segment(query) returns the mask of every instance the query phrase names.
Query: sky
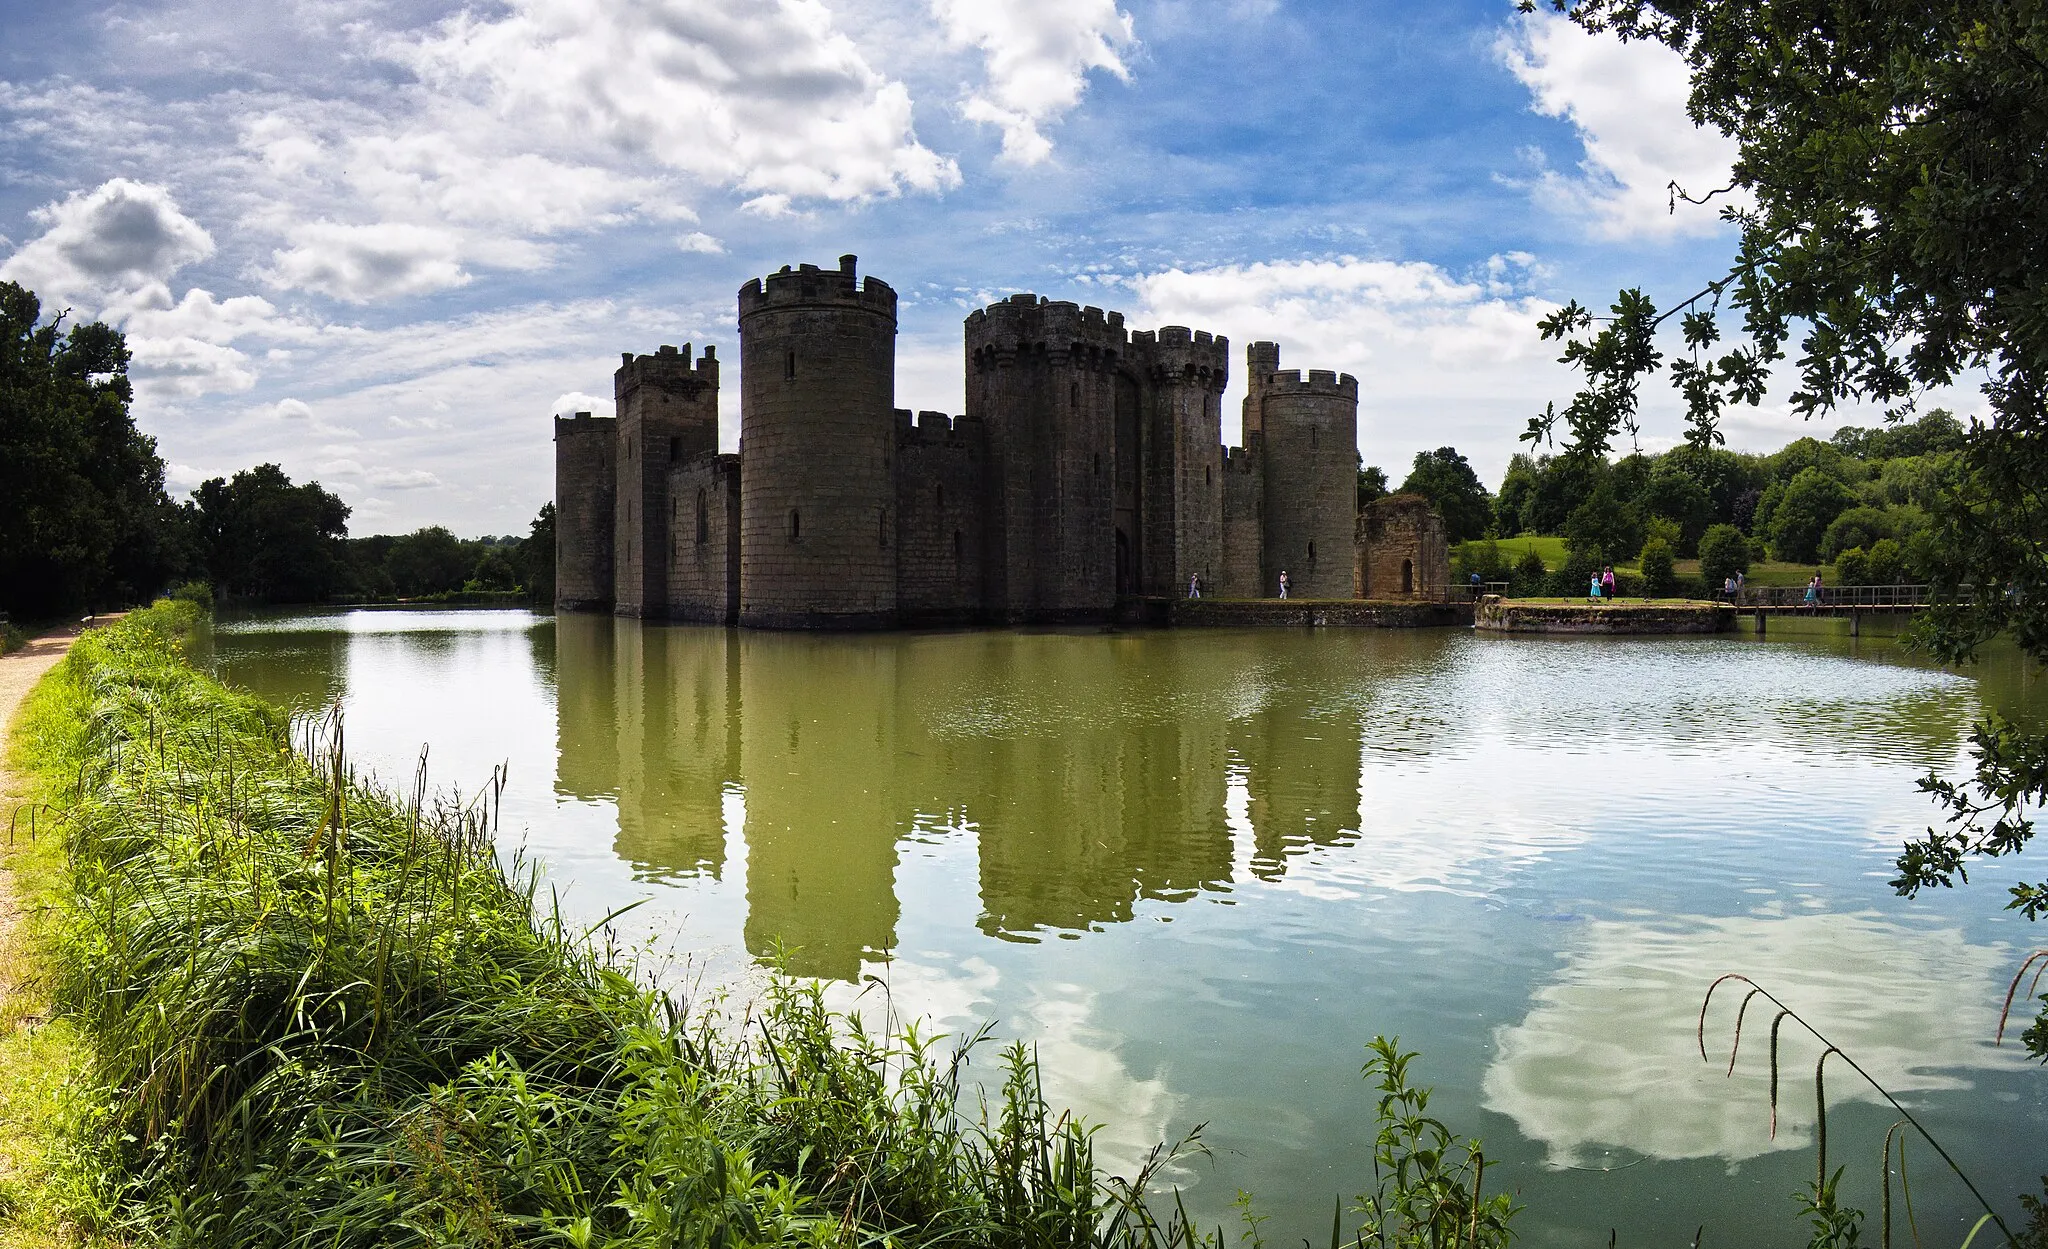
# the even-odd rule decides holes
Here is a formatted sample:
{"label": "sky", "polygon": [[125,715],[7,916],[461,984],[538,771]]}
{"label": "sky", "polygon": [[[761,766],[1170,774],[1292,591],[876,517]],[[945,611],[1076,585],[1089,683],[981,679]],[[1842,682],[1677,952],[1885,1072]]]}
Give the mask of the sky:
{"label": "sky", "polygon": [[[551,414],[608,410],[619,353],[715,344],[725,364],[721,438],[738,445],[736,289],[752,276],[850,253],[899,292],[897,407],[961,410],[961,322],[971,310],[1020,290],[1123,311],[1133,329],[1178,323],[1229,337],[1235,375],[1225,398],[1225,441],[1235,441],[1244,345],[1278,340],[1285,368],[1334,368],[1360,378],[1360,452],[1399,482],[1418,451],[1454,445],[1495,485],[1529,416],[1573,387],[1535,321],[1569,298],[1600,306],[1630,284],[1668,305],[1724,270],[1735,240],[1715,209],[1670,204],[1669,183],[1700,191],[1724,184],[1733,145],[1686,119],[1684,66],[1662,47],[1619,44],[1497,0],[528,0],[462,6],[433,0],[220,0],[52,5],[0,0],[0,276],[38,291],[47,311],[106,320],[128,334],[139,426],[158,440],[174,495],[266,460],[343,497],[356,535],[444,524],[461,534],[522,533],[552,492]],[[1770,450],[1806,430],[1777,402],[1725,420],[1731,447]],[[1672,446],[1681,433],[1677,406],[1659,386],[1647,406],[1644,449]]]}

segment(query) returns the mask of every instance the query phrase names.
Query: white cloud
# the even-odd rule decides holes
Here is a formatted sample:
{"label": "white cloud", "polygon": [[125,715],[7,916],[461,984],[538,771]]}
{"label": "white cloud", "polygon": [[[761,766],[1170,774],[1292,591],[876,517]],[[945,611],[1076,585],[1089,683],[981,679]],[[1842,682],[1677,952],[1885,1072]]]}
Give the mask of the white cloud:
{"label": "white cloud", "polygon": [[615,405],[614,398],[601,397],[580,391],[570,391],[558,396],[549,407],[549,411],[558,415],[568,415],[578,412],[590,412],[597,415],[612,415]]}
{"label": "white cloud", "polygon": [[737,6],[714,0],[637,0],[597,7],[571,0],[513,0],[504,16],[489,21],[468,10],[440,24],[427,39],[386,43],[384,55],[414,69],[429,86],[452,97],[471,100],[531,144],[605,150],[623,164],[649,166],[756,193],[844,201],[957,184],[957,168],[916,141],[908,90],[874,70],[819,0],[785,0]]}
{"label": "white cloud", "polygon": [[407,490],[439,486],[441,480],[433,473],[426,470],[409,470],[383,469],[369,474],[369,483],[372,487],[395,490]]}
{"label": "white cloud", "polygon": [[[1570,379],[1538,338],[1534,322],[1553,305],[1523,292],[1531,260],[1505,255],[1476,280],[1461,280],[1434,264],[1345,257],[1158,272],[1131,279],[1141,301],[1133,325],[1180,324],[1224,334],[1232,338],[1232,387],[1224,411],[1233,414],[1243,393],[1242,362],[1246,343],[1262,339],[1280,343],[1283,367],[1351,372],[1360,382],[1360,446],[1369,463],[1380,463],[1398,480],[1416,451],[1444,445],[1500,447],[1502,430],[1517,428],[1549,397],[1565,392]],[[1506,467],[1503,454],[1498,464],[1474,462],[1484,479]]]}
{"label": "white cloud", "polygon": [[1531,91],[1537,112],[1569,121],[1578,132],[1585,154],[1576,177],[1543,168],[1535,185],[1539,198],[1562,211],[1590,216],[1608,236],[1707,234],[1720,229],[1720,198],[1705,206],[1680,203],[1671,211],[1669,184],[1674,181],[1695,198],[1727,185],[1737,145],[1716,129],[1696,127],[1685,112],[1691,75],[1679,54],[1653,41],[1622,42],[1612,36],[1589,34],[1560,15],[1539,13],[1520,17],[1499,40],[1497,51],[1510,70]]}
{"label": "white cloud", "polygon": [[277,402],[272,410],[277,417],[289,420],[310,420],[313,414],[309,405],[295,398],[286,398]]}
{"label": "white cloud", "polygon": [[971,120],[998,126],[1003,134],[1003,157],[1018,164],[1038,164],[1049,157],[1053,146],[1040,127],[1064,116],[1080,103],[1089,70],[1101,70],[1127,81],[1130,75],[1122,54],[1136,45],[1132,19],[1116,7],[1115,0],[1036,0],[1031,4],[986,0],[929,0],[954,46],[978,48],[984,54],[987,83],[964,102],[963,114]]}
{"label": "white cloud", "polygon": [[115,177],[89,192],[78,192],[34,211],[30,217],[46,229],[0,264],[0,279],[12,280],[40,293],[46,301],[98,296],[160,282],[185,266],[213,254],[215,242],[204,228],[181,212],[166,187]]}
{"label": "white cloud", "polygon": [[316,291],[354,304],[393,296],[418,294],[467,284],[472,279],[459,262],[460,240],[453,231],[398,223],[353,226],[323,220],[293,230],[294,246],[276,251],[267,278],[277,285]]}
{"label": "white cloud", "polygon": [[675,240],[679,249],[687,253],[714,254],[723,253],[726,249],[723,243],[718,239],[702,232],[692,232],[680,236]]}

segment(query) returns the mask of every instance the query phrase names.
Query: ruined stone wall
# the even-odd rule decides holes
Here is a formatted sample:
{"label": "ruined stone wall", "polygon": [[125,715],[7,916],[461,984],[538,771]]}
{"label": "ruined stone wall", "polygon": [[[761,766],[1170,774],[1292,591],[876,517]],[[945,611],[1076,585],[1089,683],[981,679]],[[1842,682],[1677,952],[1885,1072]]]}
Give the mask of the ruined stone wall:
{"label": "ruined stone wall", "polygon": [[680,350],[664,344],[655,355],[624,354],[614,379],[617,420],[614,611],[621,615],[657,618],[667,615],[670,498],[668,492],[670,468],[689,459],[716,453],[719,364],[711,347],[693,365],[690,344]]}
{"label": "ruined stone wall", "polygon": [[897,481],[898,617],[905,624],[967,623],[980,617],[983,609],[983,544],[982,503],[985,439],[981,424],[963,416],[956,421],[939,412],[919,412],[913,424],[909,410],[898,410]]}
{"label": "ruined stone wall", "polygon": [[1119,422],[1130,430],[1132,447],[1142,423],[1141,403],[1126,359],[1127,339],[1121,315],[1028,295],[1018,295],[969,315],[965,329],[967,415],[985,429],[985,570],[988,609],[997,620],[1104,619],[1113,607],[1118,588],[1120,503],[1132,515],[1125,520],[1122,565],[1130,576],[1137,565],[1136,451],[1128,455],[1133,485],[1119,500]]}
{"label": "ruined stone wall", "polygon": [[702,455],[671,468],[668,489],[670,505],[667,569],[667,616],[672,619],[729,626],[738,620],[740,583],[739,524],[740,520],[741,462],[737,455]]}
{"label": "ruined stone wall", "polygon": [[896,612],[894,357],[896,294],[872,275],[861,283],[850,255],[833,271],[806,265],[749,282],[738,293],[742,361],[741,624],[769,627],[876,627],[893,623]]}
{"label": "ruined stone wall", "polygon": [[1155,332],[1132,334],[1131,353],[1145,382],[1146,404],[1143,455],[1143,543],[1141,593],[1157,595],[1185,594],[1192,573],[1214,583],[1222,564],[1221,395],[1228,382],[1228,339],[1169,325]]}
{"label": "ruined stone wall", "polygon": [[1205,577],[1205,597],[1248,599],[1272,594],[1274,589],[1262,585],[1263,519],[1263,480],[1259,471],[1260,441],[1254,436],[1246,447],[1227,448],[1222,462],[1222,553],[1218,576],[1213,581]]}
{"label": "ruined stone wall", "polygon": [[558,611],[611,611],[614,602],[614,507],[617,484],[615,462],[617,420],[580,411],[571,418],[554,418],[556,530],[556,607]]}
{"label": "ruined stone wall", "polygon": [[1419,494],[1403,493],[1383,497],[1367,505],[1359,514],[1354,565],[1354,594],[1361,599],[1387,600],[1440,597],[1449,583],[1449,551],[1443,523],[1431,502]]}
{"label": "ruined stone wall", "polygon": [[1262,584],[1275,593],[1280,570],[1289,573],[1291,596],[1305,598],[1339,598],[1352,596],[1354,543],[1356,531],[1357,381],[1351,376],[1316,369],[1305,377],[1298,371],[1275,372],[1265,380],[1260,397],[1264,522]]}

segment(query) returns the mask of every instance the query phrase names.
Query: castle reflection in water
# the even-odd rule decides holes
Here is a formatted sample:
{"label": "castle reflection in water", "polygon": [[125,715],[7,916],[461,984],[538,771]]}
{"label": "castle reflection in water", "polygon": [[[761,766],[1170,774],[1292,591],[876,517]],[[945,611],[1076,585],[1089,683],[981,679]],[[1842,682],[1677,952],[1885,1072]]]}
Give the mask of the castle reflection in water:
{"label": "castle reflection in water", "polygon": [[730,799],[743,794],[748,951],[760,957],[790,946],[792,971],[847,979],[896,942],[898,847],[903,838],[948,832],[977,842],[982,930],[1014,939],[1129,920],[1139,899],[1177,900],[1229,886],[1239,851],[1231,824],[1250,825],[1249,873],[1277,880],[1294,854],[1356,838],[1360,820],[1361,709],[1288,692],[1330,687],[1285,665],[1341,662],[1343,652],[1292,651],[1292,658],[1217,634],[1214,646],[1149,648],[1142,634],[1123,639],[1009,632],[828,638],[683,627],[564,615],[555,619],[559,796],[617,803],[617,854],[649,880],[725,873]]}

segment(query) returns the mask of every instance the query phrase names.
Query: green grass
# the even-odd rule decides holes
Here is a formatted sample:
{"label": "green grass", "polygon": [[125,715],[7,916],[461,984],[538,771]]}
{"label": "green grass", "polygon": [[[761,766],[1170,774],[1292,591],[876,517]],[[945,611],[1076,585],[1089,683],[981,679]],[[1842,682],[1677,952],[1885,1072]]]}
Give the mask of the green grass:
{"label": "green grass", "polygon": [[[713,1249],[775,1244],[1043,1249],[1222,1249],[1223,1232],[1197,1233],[1174,1198],[1145,1195],[1165,1150],[1127,1181],[1096,1166],[1091,1128],[1045,1103],[1034,1053],[1020,1044],[1001,1049],[984,1090],[964,1077],[987,1034],[945,1040],[887,1016],[877,1025],[826,1009],[818,986],[777,978],[757,1003],[679,1002],[653,990],[536,895],[533,875],[503,867],[491,844],[492,796],[465,805],[430,798],[424,779],[403,799],[369,788],[350,771],[339,725],[296,722],[197,673],[180,656],[197,609],[164,603],[84,637],[24,705],[16,754],[61,809],[68,864],[58,911],[52,1002],[72,1018],[86,1060],[66,1104],[64,1215],[110,1240],[217,1246],[547,1245]],[[1477,1208],[1480,1167],[1437,1175],[1391,1194],[1403,1220]],[[1416,1177],[1435,1163],[1403,1161],[1423,1145],[1390,1130],[1382,1102],[1382,1150]],[[1361,1223],[1345,1243],[1393,1243]]]}
{"label": "green grass", "polygon": [[1507,565],[1511,567],[1529,551],[1533,549],[1542,557],[1548,570],[1553,571],[1562,568],[1566,560],[1564,539],[1560,536],[1522,535],[1516,537],[1495,539]]}

